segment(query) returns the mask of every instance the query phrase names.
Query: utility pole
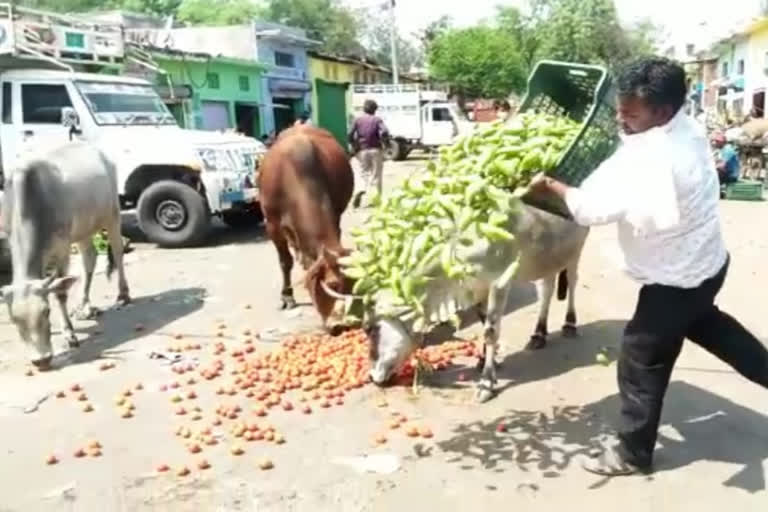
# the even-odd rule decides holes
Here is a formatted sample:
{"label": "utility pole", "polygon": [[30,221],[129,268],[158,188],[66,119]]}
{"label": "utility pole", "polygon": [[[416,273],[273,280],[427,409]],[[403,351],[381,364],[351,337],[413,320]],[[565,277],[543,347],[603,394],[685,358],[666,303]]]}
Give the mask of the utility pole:
{"label": "utility pole", "polygon": [[391,61],[393,84],[396,85],[399,83],[397,57],[397,33],[395,13],[395,0],[389,0],[390,21],[391,27],[390,31],[391,41]]}

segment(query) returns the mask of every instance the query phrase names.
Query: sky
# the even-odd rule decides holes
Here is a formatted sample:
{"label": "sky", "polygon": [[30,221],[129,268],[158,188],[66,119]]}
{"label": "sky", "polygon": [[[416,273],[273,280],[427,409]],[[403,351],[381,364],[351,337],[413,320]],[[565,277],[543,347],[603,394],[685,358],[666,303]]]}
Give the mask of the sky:
{"label": "sky", "polygon": [[[684,39],[703,30],[698,26],[702,20],[708,20],[710,31],[719,32],[727,29],[728,25],[750,16],[760,6],[761,0],[672,0],[614,0],[621,20],[627,24],[647,17],[658,25],[662,25],[677,39]],[[452,16],[457,25],[470,25],[493,15],[497,4],[520,6],[526,0],[396,0],[396,14],[399,27],[403,35],[411,34],[421,29],[431,21],[445,14]],[[383,0],[342,0],[351,7],[371,6],[381,4]]]}

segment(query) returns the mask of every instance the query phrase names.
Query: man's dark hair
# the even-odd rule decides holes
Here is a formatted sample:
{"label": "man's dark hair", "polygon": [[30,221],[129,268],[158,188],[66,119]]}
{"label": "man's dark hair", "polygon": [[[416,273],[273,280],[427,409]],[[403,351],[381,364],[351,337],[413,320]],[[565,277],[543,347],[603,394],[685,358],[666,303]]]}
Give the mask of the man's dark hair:
{"label": "man's dark hair", "polygon": [[365,101],[363,107],[363,111],[368,114],[370,115],[374,115],[378,108],[378,107],[377,103],[373,100],[369,99]]}
{"label": "man's dark hair", "polygon": [[499,111],[499,110],[506,111],[508,111],[507,112],[511,110],[511,106],[507,100],[495,100],[494,103],[494,110]]}
{"label": "man's dark hair", "polygon": [[687,96],[686,75],[682,66],[671,60],[659,57],[651,57],[637,60],[625,67],[618,76],[617,85],[619,96],[641,98],[647,101],[650,105],[658,107],[668,105],[676,112],[684,105]]}

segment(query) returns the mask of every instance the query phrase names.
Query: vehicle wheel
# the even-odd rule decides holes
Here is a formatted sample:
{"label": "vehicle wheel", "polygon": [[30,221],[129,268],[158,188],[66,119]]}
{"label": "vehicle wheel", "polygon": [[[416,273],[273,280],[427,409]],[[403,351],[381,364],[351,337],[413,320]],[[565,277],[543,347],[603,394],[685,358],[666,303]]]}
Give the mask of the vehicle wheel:
{"label": "vehicle wheel", "polygon": [[156,182],[143,191],[139,199],[137,209],[138,222],[140,228],[150,241],[163,247],[174,248],[198,245],[206,238],[210,228],[210,215],[205,200],[199,193],[189,186],[179,182],[170,180]]}
{"label": "vehicle wheel", "polygon": [[389,145],[385,151],[386,157],[391,160],[397,161],[401,161],[406,159],[409,152],[410,151],[407,144],[404,140],[400,139],[392,139]]}
{"label": "vehicle wheel", "polygon": [[228,226],[235,229],[238,229],[257,226],[263,221],[263,215],[260,207],[258,205],[247,210],[232,210],[224,212],[221,215],[222,221]]}

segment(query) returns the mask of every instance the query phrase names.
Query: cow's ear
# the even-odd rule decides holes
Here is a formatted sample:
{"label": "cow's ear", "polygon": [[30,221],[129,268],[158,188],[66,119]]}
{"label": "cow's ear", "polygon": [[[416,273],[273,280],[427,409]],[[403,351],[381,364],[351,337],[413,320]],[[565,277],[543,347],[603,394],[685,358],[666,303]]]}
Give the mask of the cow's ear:
{"label": "cow's ear", "polygon": [[63,276],[55,279],[45,286],[48,293],[64,293],[68,291],[70,287],[74,284],[77,279],[77,276]]}

